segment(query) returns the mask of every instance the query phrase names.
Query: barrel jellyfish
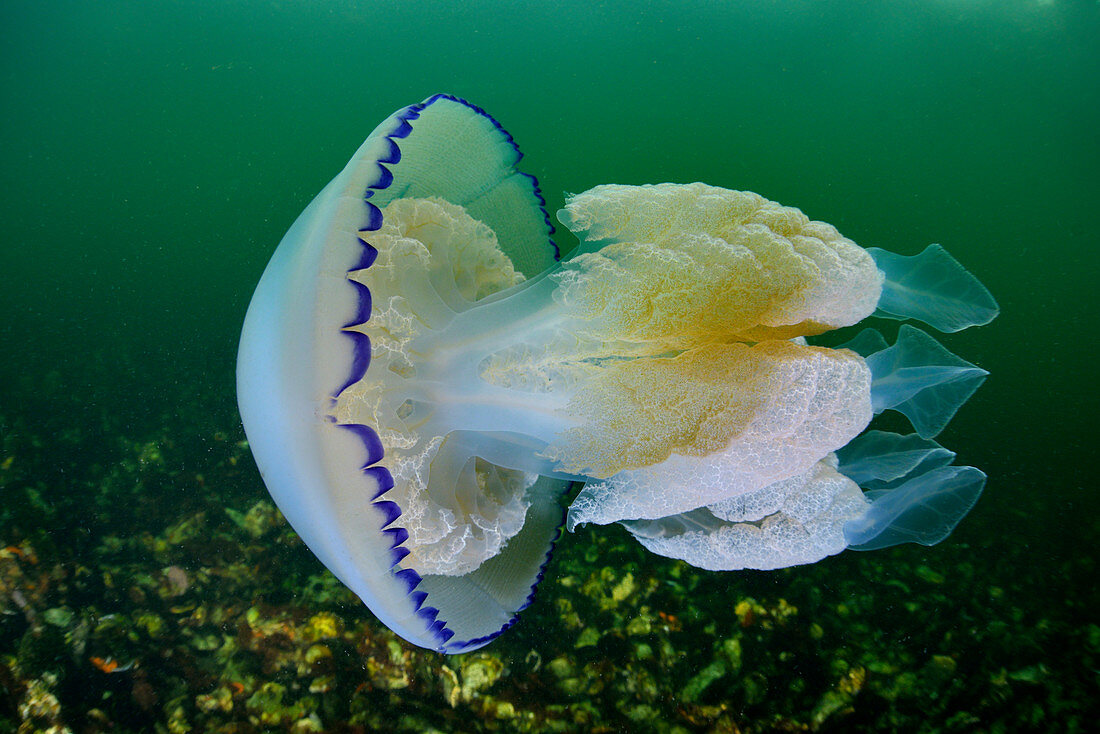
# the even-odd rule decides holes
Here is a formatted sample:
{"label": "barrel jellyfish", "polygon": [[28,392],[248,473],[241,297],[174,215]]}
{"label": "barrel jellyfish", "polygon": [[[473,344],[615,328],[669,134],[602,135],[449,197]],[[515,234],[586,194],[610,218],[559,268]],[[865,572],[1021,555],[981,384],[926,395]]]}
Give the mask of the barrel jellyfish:
{"label": "barrel jellyfish", "polygon": [[[453,96],[438,95],[394,113],[372,132],[340,174],[308,205],[279,244],[248,307],[240,343],[236,381],[240,412],[258,468],[280,510],[315,555],[394,632],[417,645],[451,654],[477,648],[504,632],[530,602],[563,526],[621,523],[650,551],[711,570],[770,569],[817,561],[848,548],[871,549],[908,541],[930,544],[943,539],[976,502],[986,477],[932,440],[987,374],[952,354],[910,320],[949,332],[991,321],[998,307],[984,287],[938,245],[912,258],[859,247],[832,227],[758,195],[701,184],[603,185],[570,197],[556,218],[580,240],[568,259],[561,260],[536,179],[516,168],[521,156],[510,135],[485,111]],[[809,338],[874,316],[905,320],[894,343],[867,329],[842,348],[815,346]],[[909,436],[866,429],[875,412],[900,410],[915,428]]]}

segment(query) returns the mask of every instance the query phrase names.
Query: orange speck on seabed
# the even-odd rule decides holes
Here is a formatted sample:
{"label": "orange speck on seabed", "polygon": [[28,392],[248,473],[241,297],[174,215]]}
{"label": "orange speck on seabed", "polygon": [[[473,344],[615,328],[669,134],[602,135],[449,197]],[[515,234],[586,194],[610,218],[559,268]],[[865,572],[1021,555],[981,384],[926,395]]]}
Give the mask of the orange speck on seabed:
{"label": "orange speck on seabed", "polygon": [[18,546],[10,545],[0,550],[0,558],[9,558],[14,557],[32,564],[37,564],[38,560],[32,547],[27,550]]}
{"label": "orange speck on seabed", "polygon": [[234,681],[229,684],[232,689],[235,696],[243,693],[245,689],[244,683]]}
{"label": "orange speck on seabed", "polygon": [[89,659],[93,665],[104,673],[113,673],[119,666],[118,662],[110,658],[106,659],[94,656]]}
{"label": "orange speck on seabed", "polygon": [[682,627],[680,620],[674,615],[659,611],[658,616],[668,627],[670,631],[679,631]]}

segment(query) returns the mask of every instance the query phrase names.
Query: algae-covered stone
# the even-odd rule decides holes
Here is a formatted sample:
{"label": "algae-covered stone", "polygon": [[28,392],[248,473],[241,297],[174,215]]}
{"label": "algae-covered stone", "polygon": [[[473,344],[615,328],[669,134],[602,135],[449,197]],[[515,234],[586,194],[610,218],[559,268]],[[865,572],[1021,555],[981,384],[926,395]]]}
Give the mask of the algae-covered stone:
{"label": "algae-covered stone", "polygon": [[461,666],[461,675],[462,679],[461,692],[463,700],[470,700],[480,693],[488,689],[500,679],[504,669],[504,664],[497,658],[487,654],[480,654],[464,660]]}
{"label": "algae-covered stone", "polygon": [[315,713],[299,719],[298,719],[291,728],[292,732],[310,733],[321,732],[325,730],[324,726],[319,717]]}
{"label": "algae-covered stone", "polygon": [[272,503],[265,501],[259,501],[247,511],[240,526],[252,537],[258,539],[272,529],[279,526],[282,520],[281,515]]}
{"label": "algae-covered stone", "polygon": [[936,584],[943,584],[946,580],[944,575],[924,565],[920,565],[916,570],[916,575],[921,579],[929,583]]}
{"label": "algae-covered stone", "polygon": [[742,627],[749,627],[768,614],[766,608],[753,598],[744,598],[735,605],[734,612],[739,622]]}
{"label": "algae-covered stone", "polygon": [[386,642],[387,655],[384,659],[371,655],[365,661],[366,669],[373,685],[379,688],[393,690],[406,688],[412,683],[409,673],[409,660],[406,652],[398,641],[390,639]]}
{"label": "algae-covered stone", "polygon": [[166,529],[163,535],[164,547],[158,546],[153,550],[162,550],[166,552],[186,543],[206,536],[206,517],[203,511],[193,516],[185,518]]}
{"label": "algae-covered stone", "polygon": [[1036,684],[1040,683],[1049,676],[1050,670],[1045,664],[1039,664],[1012,671],[1007,674],[1007,678],[1012,681]]}
{"label": "algae-covered stone", "polygon": [[211,713],[217,711],[228,712],[232,711],[234,705],[231,691],[226,686],[220,686],[210,693],[197,696],[195,700],[196,706],[199,710],[205,713]]}
{"label": "algae-covered stone", "polygon": [[442,685],[444,697],[452,708],[456,708],[461,699],[461,685],[456,672],[446,665],[442,665],[440,669],[440,680]]}
{"label": "algae-covered stone", "polygon": [[921,677],[926,684],[933,688],[938,688],[951,680],[954,676],[957,669],[957,664],[955,660],[949,656],[943,655],[934,655],[925,666],[921,673]]}
{"label": "algae-covered stone", "polygon": [[575,669],[572,663],[566,656],[562,655],[553,659],[547,664],[547,668],[559,679],[563,679],[573,675]]}
{"label": "algae-covered stone", "polygon": [[511,720],[517,718],[517,712],[514,705],[510,702],[506,701],[493,701],[492,712],[494,717],[500,720]]}
{"label": "algae-covered stone", "polygon": [[339,636],[343,628],[342,620],[335,615],[327,612],[321,612],[312,616],[308,621],[303,630],[303,636],[310,641],[315,641],[327,638],[335,638]]}
{"label": "algae-covered stone", "polygon": [[741,669],[742,661],[742,648],[740,639],[736,638],[728,638],[722,641],[720,651],[724,658],[728,666],[729,671],[735,673]]}
{"label": "algae-covered stone", "polygon": [[690,703],[697,701],[711,684],[723,677],[727,671],[726,664],[720,660],[715,660],[701,671],[690,679],[681,692],[680,696],[683,701]]}
{"label": "algae-covered stone", "polygon": [[769,610],[769,616],[779,623],[782,623],[798,614],[798,609],[784,598],[780,598],[776,604]]}
{"label": "algae-covered stone", "polygon": [[335,675],[328,675],[320,676],[315,678],[310,682],[309,689],[310,693],[315,694],[324,693],[335,689],[336,685],[336,679]]}
{"label": "algae-covered stone", "polygon": [[285,686],[275,682],[269,681],[264,683],[247,699],[247,705],[249,709],[257,713],[269,712],[273,711],[282,704],[282,700],[286,690]]}
{"label": "algae-covered stone", "polygon": [[596,629],[592,627],[586,627],[581,633],[577,639],[574,646],[577,649],[596,645],[599,641],[601,636],[600,632]]}
{"label": "algae-covered stone", "polygon": [[42,617],[45,622],[54,626],[62,628],[68,627],[73,620],[74,616],[72,610],[64,607],[56,607],[45,610],[42,614]]}
{"label": "algae-covered stone", "polygon": [[37,720],[44,721],[54,721],[60,716],[61,710],[60,703],[52,689],[56,682],[56,677],[51,674],[46,674],[30,681],[19,706],[19,715],[25,721],[29,722]]}
{"label": "algae-covered stone", "polygon": [[559,688],[565,695],[576,696],[586,692],[586,684],[583,679],[574,677],[562,679],[559,683]]}
{"label": "algae-covered stone", "polygon": [[186,712],[182,704],[172,707],[168,718],[167,727],[169,734],[186,734],[192,730],[192,727],[186,716]]}
{"label": "algae-covered stone", "polygon": [[644,606],[642,612],[637,616],[632,618],[627,624],[625,630],[628,635],[642,635],[651,634],[653,619],[647,612]]}
{"label": "algae-covered stone", "polygon": [[332,652],[327,646],[319,644],[314,644],[307,649],[304,656],[305,662],[309,665],[313,665],[332,657]]}
{"label": "algae-covered stone", "polygon": [[139,613],[134,619],[135,626],[145,631],[150,637],[154,638],[159,637],[164,629],[164,622],[162,618],[152,613]]}
{"label": "algae-covered stone", "polygon": [[1090,624],[1087,629],[1086,640],[1089,651],[1093,653],[1100,653],[1100,625],[1094,624]]}
{"label": "algae-covered stone", "polygon": [[402,665],[406,660],[406,652],[400,643],[393,639],[386,640],[386,645],[390,662],[395,665]]}
{"label": "algae-covered stone", "polygon": [[155,442],[151,441],[137,446],[137,462],[144,467],[146,465],[163,465],[164,461],[163,454],[160,446]]}
{"label": "algae-covered stone", "polygon": [[625,713],[630,720],[640,723],[654,722],[660,718],[660,712],[652,706],[645,704],[638,704],[628,708]]}
{"label": "algae-covered stone", "polygon": [[623,578],[611,589],[611,599],[616,604],[620,603],[632,595],[637,587],[632,573],[627,572]]}
{"label": "algae-covered stone", "polygon": [[287,688],[281,684],[269,681],[262,684],[258,690],[248,699],[246,704],[255,721],[265,726],[276,726],[295,722],[307,716],[317,702],[308,696],[288,704],[284,700],[287,695]]}
{"label": "algae-covered stone", "polygon": [[583,622],[569,599],[565,597],[558,597],[555,601],[555,606],[562,624],[568,628],[574,629],[578,629],[583,626]]}
{"label": "algae-covered stone", "polygon": [[852,709],[852,703],[866,681],[866,670],[861,667],[853,667],[844,675],[833,689],[826,691],[818,701],[811,715],[814,728],[818,728],[828,720],[842,713],[849,713]]}
{"label": "algae-covered stone", "polygon": [[849,697],[835,690],[829,690],[820,698],[813,710],[811,716],[811,720],[815,729],[820,727],[827,720],[850,705],[851,701]]}

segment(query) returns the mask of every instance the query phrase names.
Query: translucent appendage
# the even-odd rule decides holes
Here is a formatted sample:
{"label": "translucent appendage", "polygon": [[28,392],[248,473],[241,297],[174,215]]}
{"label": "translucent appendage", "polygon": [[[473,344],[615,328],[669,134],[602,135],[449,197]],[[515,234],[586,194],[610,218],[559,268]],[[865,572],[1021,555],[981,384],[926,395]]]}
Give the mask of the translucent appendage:
{"label": "translucent appendage", "polygon": [[946,538],[977,501],[986,481],[986,474],[973,467],[942,466],[909,480],[896,489],[869,492],[865,496],[872,501],[870,508],[861,516],[846,523],[842,531],[849,547],[856,550],[873,550],[907,542],[932,545]]}
{"label": "translucent appendage", "polygon": [[991,294],[979,280],[965,269],[941,245],[933,244],[916,256],[901,256],[876,247],[867,249],[886,278],[875,315],[900,320],[912,318],[922,321],[943,332],[956,332],[971,326],[987,324],[999,314],[999,307]]}
{"label": "translucent appendage", "polygon": [[937,435],[986,378],[988,372],[956,356],[922,331],[908,325],[902,325],[896,342],[893,346],[870,355],[865,359],[873,378],[871,392],[873,410],[876,414],[888,409],[898,410],[907,417],[922,438],[931,438]]}
{"label": "translucent appendage", "polygon": [[915,434],[903,435],[875,430],[866,432],[836,452],[839,462],[839,471],[867,490],[894,488],[904,482],[908,477],[918,475],[939,467],[951,464],[956,454],[933,441],[922,438]]}

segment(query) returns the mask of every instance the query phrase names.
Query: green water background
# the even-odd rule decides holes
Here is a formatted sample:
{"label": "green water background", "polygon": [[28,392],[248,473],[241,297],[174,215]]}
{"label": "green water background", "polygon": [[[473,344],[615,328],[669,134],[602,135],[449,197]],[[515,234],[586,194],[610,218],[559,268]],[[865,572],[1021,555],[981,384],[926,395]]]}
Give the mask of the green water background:
{"label": "green water background", "polygon": [[0,248],[0,412],[65,422],[94,436],[109,412],[136,434],[175,421],[182,404],[206,412],[212,425],[235,426],[233,371],[239,326],[250,294],[273,248],[300,210],[340,168],[374,125],[397,108],[444,90],[485,107],[516,137],[554,212],[567,191],[579,192],[597,183],[695,182],[756,191],[832,223],[858,243],[910,254],[938,241],[982,279],[999,300],[1004,313],[993,325],[942,338],[949,347],[993,374],[939,439],[991,476],[985,497],[952,538],[995,552],[1003,544],[1034,546],[1035,563],[1055,566],[1070,554],[1096,554],[1095,432],[1100,188],[1100,15],[1096,2],[926,0],[907,2],[328,2],[7,2],[0,5]]}

